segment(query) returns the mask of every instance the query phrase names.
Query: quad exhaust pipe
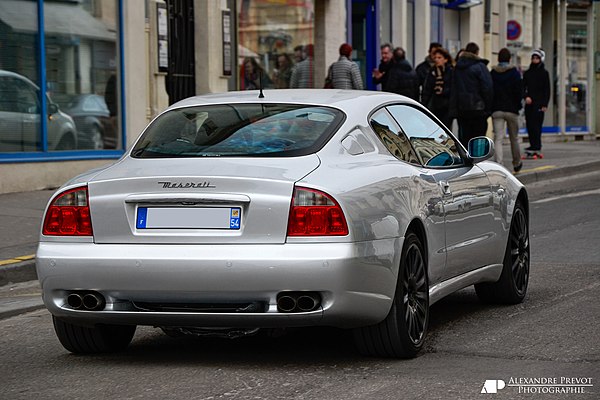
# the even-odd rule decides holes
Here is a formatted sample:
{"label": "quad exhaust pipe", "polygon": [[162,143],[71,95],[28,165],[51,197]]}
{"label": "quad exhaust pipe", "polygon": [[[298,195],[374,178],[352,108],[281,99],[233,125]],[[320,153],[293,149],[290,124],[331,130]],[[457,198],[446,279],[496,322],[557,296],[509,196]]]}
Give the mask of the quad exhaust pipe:
{"label": "quad exhaust pipe", "polygon": [[98,311],[103,309],[106,303],[104,298],[101,293],[90,291],[80,291],[76,292],[71,292],[67,297],[67,303],[72,309],[79,310]]}
{"label": "quad exhaust pipe", "polygon": [[280,292],[277,297],[277,305],[278,311],[286,313],[307,312],[314,311],[320,307],[321,303],[321,298],[319,292]]}

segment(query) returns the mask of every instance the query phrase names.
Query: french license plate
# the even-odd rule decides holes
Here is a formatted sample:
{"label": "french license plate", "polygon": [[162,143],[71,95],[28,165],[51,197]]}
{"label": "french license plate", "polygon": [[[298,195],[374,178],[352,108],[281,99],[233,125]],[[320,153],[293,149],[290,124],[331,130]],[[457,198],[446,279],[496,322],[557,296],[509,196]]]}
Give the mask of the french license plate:
{"label": "french license plate", "polygon": [[216,229],[239,230],[241,219],[241,208],[237,207],[207,207],[203,208],[195,207],[138,207],[137,212],[136,225],[137,229]]}

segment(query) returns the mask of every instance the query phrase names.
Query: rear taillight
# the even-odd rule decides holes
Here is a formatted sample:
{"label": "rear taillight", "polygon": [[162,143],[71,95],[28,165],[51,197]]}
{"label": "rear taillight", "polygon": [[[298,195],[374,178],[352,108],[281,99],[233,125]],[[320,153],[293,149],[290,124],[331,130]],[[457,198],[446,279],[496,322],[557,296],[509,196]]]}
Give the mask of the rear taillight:
{"label": "rear taillight", "polygon": [[288,236],[342,236],[348,234],[348,229],[342,209],[332,197],[320,191],[301,187],[296,187],[293,196],[288,224]]}
{"label": "rear taillight", "polygon": [[66,191],[55,198],[48,209],[45,217],[42,231],[44,235],[59,236],[92,236],[92,227],[88,199],[87,185]]}

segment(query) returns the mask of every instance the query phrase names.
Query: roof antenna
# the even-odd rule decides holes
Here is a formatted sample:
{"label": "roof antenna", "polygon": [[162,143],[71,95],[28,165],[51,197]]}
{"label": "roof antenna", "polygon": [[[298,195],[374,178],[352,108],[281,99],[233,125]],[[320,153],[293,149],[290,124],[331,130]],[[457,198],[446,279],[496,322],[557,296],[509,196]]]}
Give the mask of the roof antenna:
{"label": "roof antenna", "polygon": [[260,92],[258,98],[263,98],[265,97],[263,93],[263,78],[262,80],[263,70],[259,71],[259,86]]}

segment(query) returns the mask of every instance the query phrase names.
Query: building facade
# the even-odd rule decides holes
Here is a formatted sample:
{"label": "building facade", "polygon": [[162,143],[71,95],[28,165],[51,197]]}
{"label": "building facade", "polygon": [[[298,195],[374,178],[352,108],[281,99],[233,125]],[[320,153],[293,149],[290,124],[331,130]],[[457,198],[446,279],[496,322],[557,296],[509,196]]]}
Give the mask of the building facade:
{"label": "building facade", "polygon": [[[542,47],[546,53],[546,66],[552,77],[552,99],[543,133],[578,139],[600,132],[596,94],[600,77],[600,33],[597,27],[600,2],[585,0],[152,0],[136,1],[114,0],[1,0],[0,5],[0,193],[56,187],[81,172],[116,161],[136,139],[150,120],[172,103],[191,95],[257,88],[322,87],[328,66],[338,58],[338,47],[346,41],[354,47],[352,58],[359,65],[366,89],[378,90],[370,75],[379,62],[380,45],[387,42],[404,48],[413,67],[425,59],[430,42],[440,42],[453,56],[470,41],[478,42],[482,55],[494,64],[499,50],[508,46],[521,70],[527,70],[532,49]],[[309,72],[302,80],[292,76],[292,66],[302,62]]]}

